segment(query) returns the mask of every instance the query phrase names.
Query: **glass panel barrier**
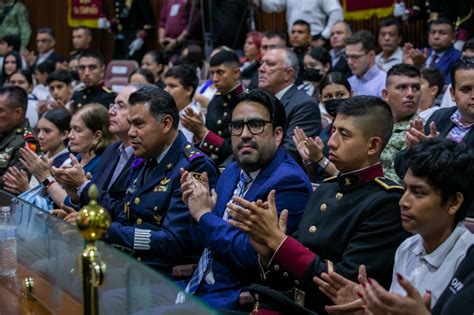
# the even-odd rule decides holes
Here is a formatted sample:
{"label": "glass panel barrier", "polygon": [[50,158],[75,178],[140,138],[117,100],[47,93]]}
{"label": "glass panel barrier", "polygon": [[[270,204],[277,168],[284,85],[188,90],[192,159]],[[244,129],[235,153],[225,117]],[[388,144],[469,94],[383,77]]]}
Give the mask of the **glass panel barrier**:
{"label": "glass panel barrier", "polygon": [[[84,248],[86,243],[79,233],[76,227],[68,224],[49,213],[42,210],[25,201],[0,190],[0,206],[10,206],[17,229],[17,268],[16,277],[0,278],[0,308],[7,314],[82,314],[82,282],[78,265],[78,257]],[[101,258],[106,265],[104,280],[99,289],[99,297],[100,313],[117,315],[122,314],[219,314],[195,298],[187,296],[184,303],[175,305],[175,300],[180,288],[175,282],[124,253],[100,241],[96,245]],[[28,287],[24,285],[31,282],[32,278],[31,295],[26,294]]]}

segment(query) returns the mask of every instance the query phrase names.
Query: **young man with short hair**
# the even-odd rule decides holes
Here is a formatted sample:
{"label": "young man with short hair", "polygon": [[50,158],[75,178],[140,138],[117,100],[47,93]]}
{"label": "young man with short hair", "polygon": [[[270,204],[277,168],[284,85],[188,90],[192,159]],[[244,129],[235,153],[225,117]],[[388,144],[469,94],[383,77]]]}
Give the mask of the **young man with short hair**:
{"label": "young man with short hair", "polygon": [[285,212],[278,218],[274,198],[278,191],[271,193],[268,198],[268,206],[249,202],[237,197],[232,198],[235,203],[228,203],[231,224],[245,231],[249,235],[261,257],[262,267],[265,271],[265,277],[273,287],[285,290],[292,289],[297,302],[320,313],[329,302],[319,291],[314,288],[313,277],[329,271],[336,270],[353,281],[357,280],[359,264],[365,263],[371,277],[379,277],[384,286],[390,285],[395,250],[408,235],[401,227],[400,211],[398,204],[403,188],[392,181],[383,177],[383,170],[380,161],[380,155],[392,134],[393,120],[391,110],[387,103],[377,97],[367,96],[357,96],[341,101],[332,127],[333,131],[328,143],[329,147],[329,158],[341,172],[339,176],[326,179],[312,195],[305,209],[295,237],[287,236],[285,232]]}
{"label": "young man with short hair", "polygon": [[375,64],[375,38],[371,32],[367,30],[361,30],[346,38],[346,43],[345,52],[349,67],[353,75],[348,80],[351,85],[354,95],[368,95],[382,97],[382,91],[385,87],[386,73]]}
{"label": "young man with short hair", "polygon": [[420,91],[421,93],[418,111],[418,115],[420,119],[422,119],[424,124],[428,120],[435,111],[439,109],[439,97],[442,93],[444,89],[444,78],[441,72],[434,68],[432,69],[426,68],[421,70],[421,86]]}
{"label": "young man with short hair", "polygon": [[194,133],[194,141],[201,150],[210,156],[213,161],[220,166],[231,154],[230,135],[228,125],[230,118],[230,114],[238,101],[237,97],[244,89],[240,81],[240,65],[238,57],[234,52],[223,50],[213,56],[210,61],[210,75],[218,91],[209,104],[204,122],[203,118],[199,115],[189,110],[182,116],[182,123],[184,127]]}

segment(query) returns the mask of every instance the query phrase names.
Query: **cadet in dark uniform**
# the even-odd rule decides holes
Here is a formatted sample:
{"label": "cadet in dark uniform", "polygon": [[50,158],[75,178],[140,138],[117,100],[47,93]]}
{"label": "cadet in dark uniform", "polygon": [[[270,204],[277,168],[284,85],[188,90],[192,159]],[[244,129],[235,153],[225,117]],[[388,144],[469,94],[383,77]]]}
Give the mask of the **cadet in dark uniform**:
{"label": "cadet in dark uniform", "polygon": [[37,142],[31,131],[28,121],[25,117],[28,102],[26,92],[22,89],[16,86],[8,86],[0,88],[0,188],[3,189],[4,184],[3,179],[3,175],[9,167],[13,165],[23,169],[22,165],[19,159],[19,149],[28,146],[32,151],[36,152],[40,149]]}
{"label": "cadet in dark uniform", "polygon": [[211,185],[215,186],[219,171],[209,158],[186,141],[185,136],[178,130],[179,116],[174,99],[166,92],[154,86],[147,86],[131,94],[129,100],[130,106],[128,115],[131,126],[128,134],[136,156],[143,159],[136,159],[132,164],[131,181],[120,209],[114,209],[113,213],[119,213],[118,220],[111,224],[106,240],[110,243],[130,253],[148,265],[169,274],[174,265],[197,262],[201,250],[197,244],[197,240],[191,234],[192,217],[183,201],[180,186],[180,169],[188,170],[199,178],[203,172],[207,172]]}
{"label": "cadet in dark uniform", "polygon": [[323,307],[331,302],[322,295],[312,281],[313,277],[334,270],[353,281],[357,280],[359,264],[365,264],[369,275],[380,280],[383,285],[388,286],[391,281],[394,254],[398,246],[409,234],[402,229],[398,202],[404,188],[383,177],[383,172],[380,162],[380,155],[392,134],[393,120],[391,110],[385,102],[378,98],[370,96],[357,96],[340,102],[333,126],[333,132],[328,144],[330,149],[329,158],[341,172],[339,176],[328,179],[319,186],[308,202],[295,237],[286,236],[284,232],[277,224],[276,211],[273,203],[269,202],[270,211],[258,207],[238,198],[233,200],[249,210],[243,209],[235,204],[229,204],[229,215],[236,218],[232,224],[245,230],[254,241],[262,245],[255,248],[262,256],[263,268],[267,270],[265,277],[272,287],[284,290],[293,289],[291,296],[297,303],[317,312],[325,313]]}
{"label": "cadet in dark uniform", "polygon": [[81,107],[90,103],[99,103],[103,105],[108,109],[109,105],[113,103],[116,96],[116,93],[104,86],[102,79],[103,80],[105,69],[104,58],[99,52],[89,51],[84,51],[79,59],[79,74],[80,80],[83,84],[84,88],[74,93],[72,97],[72,111],[74,112]]}
{"label": "cadet in dark uniform", "polygon": [[145,39],[148,37],[149,33],[154,27],[156,23],[152,8],[150,4],[149,0],[114,0],[114,17],[111,22],[111,28],[115,33],[114,40],[115,38],[114,59],[133,59],[139,62],[144,54],[141,52]]}
{"label": "cadet in dark uniform", "polygon": [[237,105],[238,101],[237,96],[243,91],[243,87],[239,80],[240,78],[239,60],[236,54],[233,52],[223,50],[212,57],[210,61],[210,75],[218,91],[208,106],[205,124],[201,118],[191,110],[186,110],[184,117],[182,117],[182,123],[184,127],[193,132],[195,141],[194,141],[201,150],[210,156],[216,164],[221,165],[232,153],[229,128],[230,116],[233,108]]}

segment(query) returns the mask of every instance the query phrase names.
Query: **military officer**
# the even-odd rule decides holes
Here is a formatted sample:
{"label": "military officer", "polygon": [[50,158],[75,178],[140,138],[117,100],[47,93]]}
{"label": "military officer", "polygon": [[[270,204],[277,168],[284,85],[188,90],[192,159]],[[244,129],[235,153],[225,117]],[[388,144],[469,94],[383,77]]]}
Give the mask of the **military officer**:
{"label": "military officer", "polygon": [[81,83],[84,85],[84,88],[74,93],[72,99],[72,111],[74,112],[81,107],[90,103],[99,103],[107,107],[114,102],[116,95],[112,90],[104,86],[103,81],[105,70],[105,66],[104,59],[101,53],[93,51],[84,51],[79,59],[79,75]]}
{"label": "military officer", "polygon": [[113,222],[106,238],[108,242],[130,253],[148,265],[170,275],[173,265],[196,262],[200,251],[196,240],[191,234],[192,219],[186,206],[183,202],[180,186],[180,168],[186,169],[199,179],[204,171],[208,174],[212,187],[216,184],[218,173],[216,166],[208,157],[186,141],[185,136],[178,130],[179,116],[174,99],[166,92],[154,86],[145,86],[130,95],[128,119],[131,125],[128,134],[137,159],[131,164],[130,184],[120,209],[114,209],[114,213],[119,213],[117,221]]}
{"label": "military officer", "polygon": [[[28,120],[25,117],[28,100],[26,92],[22,89],[16,86],[6,86],[0,88],[0,175],[2,176],[11,165],[23,168],[19,158],[19,149],[26,145],[33,151],[38,151],[39,147],[37,142],[31,131]],[[0,176],[0,188],[3,189],[4,183],[3,178]]]}
{"label": "military officer", "polygon": [[210,61],[210,75],[218,92],[210,102],[207,111],[205,123],[202,118],[191,110],[186,110],[182,122],[183,126],[194,133],[195,142],[200,149],[211,157],[219,166],[232,154],[230,139],[230,133],[228,127],[230,120],[230,114],[238,102],[237,96],[242,92],[244,88],[240,82],[240,75],[239,60],[237,56],[234,52],[223,50],[214,55]]}
{"label": "military officer", "polygon": [[360,264],[365,264],[369,275],[378,279],[386,286],[390,284],[393,265],[393,256],[398,246],[408,235],[402,228],[398,203],[404,188],[384,177],[379,155],[390,138],[393,126],[392,114],[388,105],[379,98],[370,96],[357,96],[340,102],[329,143],[329,158],[341,172],[339,176],[328,179],[320,185],[307,204],[295,238],[285,235],[283,225],[279,228],[273,197],[269,196],[269,211],[235,196],[233,204],[229,204],[229,216],[234,218],[231,223],[247,232],[256,244],[255,248],[262,256],[262,267],[266,270],[265,277],[274,288],[287,289],[294,287],[292,298],[298,303],[318,312],[324,313],[323,306],[330,302],[319,293],[312,280],[313,277],[333,270],[356,282]]}

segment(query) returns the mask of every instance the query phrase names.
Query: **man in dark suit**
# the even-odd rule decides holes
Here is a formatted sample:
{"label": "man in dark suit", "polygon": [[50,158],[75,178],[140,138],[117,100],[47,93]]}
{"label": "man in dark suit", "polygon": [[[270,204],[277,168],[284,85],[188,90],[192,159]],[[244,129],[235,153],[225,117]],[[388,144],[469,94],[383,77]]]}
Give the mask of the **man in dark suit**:
{"label": "man in dark suit", "polygon": [[33,72],[38,64],[48,62],[54,65],[56,64],[60,57],[58,53],[54,49],[56,44],[54,31],[50,28],[46,27],[45,28],[41,28],[37,31],[36,40],[36,45],[38,53],[37,57],[31,54],[26,58],[31,71]]}
{"label": "man in dark suit", "polygon": [[259,69],[259,88],[266,90],[275,95],[283,104],[285,108],[287,125],[286,132],[282,142],[283,147],[298,163],[302,162],[292,139],[294,127],[302,128],[307,136],[314,137],[319,135],[321,128],[321,118],[318,105],[314,98],[308,95],[303,91],[299,90],[295,84],[295,80],[298,72],[298,60],[295,54],[291,50],[284,48],[274,48],[267,52],[261,61],[261,65]]}
{"label": "man in dark suit", "polygon": [[349,67],[347,61],[345,54],[345,38],[352,34],[351,28],[349,24],[343,21],[341,21],[334,24],[331,30],[330,43],[331,47],[332,47],[329,53],[332,59],[332,72],[338,72],[343,73],[346,78],[350,77],[353,74]]}
{"label": "man in dark suit", "polygon": [[114,213],[111,211],[120,207],[115,206],[121,202],[125,195],[129,177],[131,172],[131,164],[135,159],[128,134],[130,125],[127,119],[129,105],[128,100],[130,95],[143,86],[139,84],[130,84],[123,89],[117,96],[114,103],[109,107],[109,131],[120,140],[112,144],[103,152],[101,162],[98,167],[97,174],[93,180],[88,180],[83,169],[79,164],[75,167],[58,169],[55,173],[56,179],[67,189],[69,197],[64,201],[67,206],[72,206],[77,209],[89,203],[88,190],[93,183],[97,185],[99,192],[99,197],[98,202],[104,207],[109,210],[113,221],[116,219],[119,213]]}
{"label": "man in dark suit", "polygon": [[270,93],[259,89],[249,92],[233,110],[229,127],[231,135],[233,153],[235,161],[228,166],[220,177],[215,191],[211,194],[206,182],[198,182],[185,171],[182,176],[183,198],[189,207],[192,217],[197,223],[196,234],[201,243],[212,256],[212,263],[205,265],[206,277],[200,279],[194,278],[204,262],[202,257],[194,276],[186,288],[187,293],[195,294],[216,308],[237,309],[240,291],[247,284],[258,281],[258,265],[257,253],[250,244],[249,239],[244,233],[228,224],[226,208],[233,195],[239,195],[249,201],[264,200],[271,190],[276,190],[276,201],[281,209],[288,209],[288,231],[294,231],[300,219],[302,207],[306,204],[312,190],[308,179],[302,170],[284,150],[279,147],[283,139],[286,118],[284,108],[280,101]]}

